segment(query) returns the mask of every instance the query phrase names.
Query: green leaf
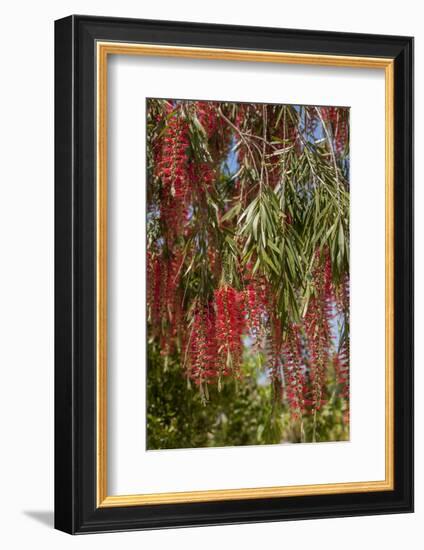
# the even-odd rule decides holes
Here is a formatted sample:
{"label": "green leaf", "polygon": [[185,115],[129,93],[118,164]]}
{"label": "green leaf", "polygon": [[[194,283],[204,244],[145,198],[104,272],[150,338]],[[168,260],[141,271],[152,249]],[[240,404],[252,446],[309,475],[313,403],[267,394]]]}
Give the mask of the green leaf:
{"label": "green leaf", "polygon": [[279,271],[278,269],[266,252],[265,249],[261,249],[260,254],[263,259],[271,268],[277,275],[279,275]]}
{"label": "green leaf", "polygon": [[225,213],[221,218],[221,220],[222,222],[230,220],[240,212],[241,208],[241,204],[239,203],[237,203],[237,204]]}
{"label": "green leaf", "polygon": [[345,246],[345,240],[344,236],[343,225],[341,221],[340,221],[339,225],[338,240],[339,249],[342,251],[344,250]]}
{"label": "green leaf", "polygon": [[280,249],[275,244],[272,240],[268,239],[267,243],[269,247],[273,249],[279,256],[280,254]]}
{"label": "green leaf", "polygon": [[207,138],[207,134],[204,128],[198,119],[197,116],[193,115],[192,118],[192,120],[194,124],[197,129],[202,135],[205,138]]}
{"label": "green leaf", "polygon": [[260,218],[259,212],[258,212],[255,217],[253,221],[253,232],[255,240],[257,241],[258,229],[258,225]]}

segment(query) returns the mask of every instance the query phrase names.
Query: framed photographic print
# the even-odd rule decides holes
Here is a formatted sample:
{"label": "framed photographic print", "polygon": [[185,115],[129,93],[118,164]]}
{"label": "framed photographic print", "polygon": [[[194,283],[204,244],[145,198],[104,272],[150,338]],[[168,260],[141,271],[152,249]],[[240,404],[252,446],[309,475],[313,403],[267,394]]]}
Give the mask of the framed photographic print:
{"label": "framed photographic print", "polygon": [[78,16],[57,20],[55,27],[55,528],[74,534],[124,530],[404,512],[413,510],[413,116],[413,38]]}

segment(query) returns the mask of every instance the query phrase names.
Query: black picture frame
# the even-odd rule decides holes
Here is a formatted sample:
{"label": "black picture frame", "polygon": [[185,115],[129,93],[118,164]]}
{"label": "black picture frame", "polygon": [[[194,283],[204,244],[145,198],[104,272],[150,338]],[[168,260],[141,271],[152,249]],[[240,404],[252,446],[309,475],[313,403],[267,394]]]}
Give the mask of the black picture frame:
{"label": "black picture frame", "polygon": [[[73,15],[55,22],[55,528],[72,534],[141,529],[240,523],[413,512],[413,39],[409,37],[356,34],[300,30],[141,20]],[[97,507],[96,454],[96,148],[95,140],[96,124],[96,54],[95,43],[100,40],[220,48],[349,56],[389,58],[394,60],[394,438],[394,490],[387,491],[250,499],[137,506]]]}

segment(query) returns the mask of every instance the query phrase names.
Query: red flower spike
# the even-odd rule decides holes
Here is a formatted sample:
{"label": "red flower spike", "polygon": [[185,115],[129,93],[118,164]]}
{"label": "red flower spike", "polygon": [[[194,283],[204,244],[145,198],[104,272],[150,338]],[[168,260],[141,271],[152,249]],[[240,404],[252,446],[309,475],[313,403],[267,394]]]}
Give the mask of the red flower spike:
{"label": "red flower spike", "polygon": [[195,310],[188,351],[189,358],[188,375],[198,386],[204,382],[208,383],[219,376],[219,369],[216,361],[217,355],[216,322],[215,312],[212,304],[208,304],[203,306],[199,305]]}
{"label": "red flower spike", "polygon": [[202,126],[205,130],[208,138],[210,139],[216,131],[218,125],[217,116],[217,108],[215,103],[203,101],[199,101],[195,103],[197,111],[197,116]]}
{"label": "red flower spike", "polygon": [[220,347],[219,349],[220,361],[224,373],[231,372],[238,374],[243,350],[242,336],[244,332],[245,324],[245,319],[243,313],[243,307],[244,297],[242,293],[229,286],[224,286],[214,291],[216,310],[216,331],[217,337]]}
{"label": "red flower spike", "polygon": [[163,195],[161,201],[161,218],[165,226],[167,234],[174,237],[178,235],[185,218],[184,216],[185,200],[188,190],[189,181],[188,172],[188,162],[187,149],[189,145],[188,134],[188,124],[181,117],[178,111],[170,118],[163,137],[161,150],[157,152],[156,175],[161,178]]}

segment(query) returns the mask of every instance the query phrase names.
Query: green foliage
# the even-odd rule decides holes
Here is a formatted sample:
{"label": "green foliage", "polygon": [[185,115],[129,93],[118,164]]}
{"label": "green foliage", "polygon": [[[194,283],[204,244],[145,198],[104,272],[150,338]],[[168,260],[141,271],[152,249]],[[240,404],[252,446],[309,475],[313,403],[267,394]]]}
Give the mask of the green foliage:
{"label": "green foliage", "polygon": [[182,374],[178,361],[171,361],[165,372],[163,368],[163,358],[149,345],[148,398],[147,420],[149,449],[211,447],[233,445],[253,445],[263,443],[279,443],[281,418],[273,411],[272,386],[257,384],[256,369],[252,358],[244,364],[242,380],[229,380],[220,388],[213,386],[208,388],[209,398],[206,406],[197,388],[189,384]]}
{"label": "green foliage", "polygon": [[177,358],[171,360],[164,370],[164,360],[151,343],[148,348],[147,407],[147,449],[164,449],[194,448],[308,442],[315,441],[340,441],[349,439],[349,427],[345,417],[347,406],[346,401],[338,396],[335,385],[331,386],[332,398],[314,417],[310,414],[293,423],[290,411],[275,396],[278,391],[266,377],[262,367],[263,358],[246,351],[242,369],[242,377],[238,380],[228,380],[219,388],[215,386],[208,387],[209,399],[205,405],[197,388],[190,384],[183,375]]}

